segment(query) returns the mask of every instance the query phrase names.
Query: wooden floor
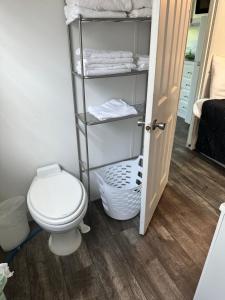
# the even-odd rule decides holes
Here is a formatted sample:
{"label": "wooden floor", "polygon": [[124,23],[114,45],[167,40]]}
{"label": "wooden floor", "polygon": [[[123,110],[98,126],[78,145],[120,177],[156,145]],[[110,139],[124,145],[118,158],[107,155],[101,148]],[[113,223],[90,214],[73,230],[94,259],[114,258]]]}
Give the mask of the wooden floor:
{"label": "wooden floor", "polygon": [[9,280],[5,292],[8,300],[27,299],[38,300],[87,299],[133,299],[166,299],[192,299],[215,228],[219,214],[219,204],[225,200],[225,175],[224,170],[195,153],[188,150],[184,147],[187,128],[179,119],[177,126],[169,183],[160,202],[147,233],[144,237],[138,235],[138,218],[130,221],[120,222],[111,219],[105,215],[99,202],[93,203],[89,206],[86,222],[92,227],[92,231],[84,236],[82,245],[76,254],[66,257],[58,257],[49,252],[47,244],[48,234],[43,232],[38,235],[20,251],[11,265],[11,269],[16,271],[14,277]]}

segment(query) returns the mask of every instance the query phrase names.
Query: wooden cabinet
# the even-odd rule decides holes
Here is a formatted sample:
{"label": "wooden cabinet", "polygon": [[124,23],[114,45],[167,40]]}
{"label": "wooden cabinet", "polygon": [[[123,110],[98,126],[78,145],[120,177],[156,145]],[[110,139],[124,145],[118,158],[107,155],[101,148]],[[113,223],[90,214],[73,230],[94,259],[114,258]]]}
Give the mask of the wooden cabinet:
{"label": "wooden cabinet", "polygon": [[185,61],[184,64],[183,74],[181,86],[180,99],[178,109],[178,116],[179,116],[185,119],[187,114],[189,101],[191,89],[191,83],[194,70],[194,62],[190,61]]}

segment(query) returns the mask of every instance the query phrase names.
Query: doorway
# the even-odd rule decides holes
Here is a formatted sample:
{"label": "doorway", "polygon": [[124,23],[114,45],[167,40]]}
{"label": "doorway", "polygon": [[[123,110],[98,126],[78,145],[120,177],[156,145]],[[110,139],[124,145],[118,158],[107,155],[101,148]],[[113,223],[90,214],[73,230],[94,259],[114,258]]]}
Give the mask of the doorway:
{"label": "doorway", "polygon": [[[218,214],[218,209],[220,205],[224,200],[224,191],[225,169],[207,157],[196,151],[189,151],[195,149],[195,145],[198,134],[198,118],[194,117],[193,110],[194,103],[197,99],[209,97],[207,93],[209,88],[210,80],[211,59],[213,54],[223,55],[225,46],[221,45],[220,54],[214,44],[218,42],[218,19],[222,20],[221,16],[217,14],[219,0],[211,0],[209,12],[201,16],[199,21],[193,9],[192,20],[190,24],[185,57],[181,90],[181,95],[178,108],[176,128],[172,155],[169,182],[176,183],[176,188],[180,189],[179,185],[182,183],[193,191],[195,199],[201,197],[204,203],[204,206]],[[190,59],[193,59],[192,68],[189,74],[191,83],[188,87],[190,91],[187,98],[187,104],[185,114],[180,108],[183,98],[185,86],[187,79],[187,68],[185,64],[190,66]],[[203,19],[204,24],[204,31],[200,30]],[[195,63],[195,67],[199,67],[199,70],[193,68]],[[217,22],[214,21],[217,15]],[[201,32],[205,32],[203,37]],[[202,55],[199,57],[199,52]],[[199,59],[196,61],[196,56]]]}
{"label": "doorway", "polygon": [[204,49],[209,29],[209,14],[207,9],[204,14],[201,13],[199,14],[197,2],[196,1],[193,5],[192,15],[189,27],[184,60],[182,79],[181,86],[180,97],[178,106],[177,119],[177,125],[176,130],[177,138],[182,139],[182,144],[185,145],[187,140],[188,136],[189,127],[191,123],[193,111],[193,106],[196,99],[199,78],[201,77],[201,67],[203,59],[204,53]]}

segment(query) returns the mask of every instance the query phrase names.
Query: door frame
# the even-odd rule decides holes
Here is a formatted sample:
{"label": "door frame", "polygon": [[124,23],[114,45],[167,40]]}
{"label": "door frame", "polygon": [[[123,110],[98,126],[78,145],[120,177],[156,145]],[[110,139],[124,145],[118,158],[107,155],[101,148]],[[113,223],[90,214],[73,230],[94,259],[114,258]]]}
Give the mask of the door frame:
{"label": "door frame", "polygon": [[[210,47],[213,35],[213,33],[215,21],[219,0],[211,0],[210,5],[208,16],[208,27],[206,37],[204,44],[202,56],[201,61],[201,66],[199,72],[198,81],[196,91],[195,100],[193,104],[194,106],[195,101],[198,99],[203,98],[204,91],[206,83],[205,82],[205,75],[207,71],[209,55],[210,55]],[[190,150],[194,150],[195,149],[195,145],[197,140],[198,132],[199,119],[196,118],[192,112],[191,122],[189,128],[187,140],[186,145]]]}

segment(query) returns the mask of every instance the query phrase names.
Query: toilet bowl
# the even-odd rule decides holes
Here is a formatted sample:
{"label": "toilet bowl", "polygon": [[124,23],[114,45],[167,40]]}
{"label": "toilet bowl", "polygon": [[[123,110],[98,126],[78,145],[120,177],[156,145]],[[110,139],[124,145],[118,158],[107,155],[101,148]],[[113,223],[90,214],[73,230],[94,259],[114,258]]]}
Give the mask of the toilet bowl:
{"label": "toilet bowl", "polygon": [[28,192],[27,199],[28,208],[33,219],[44,229],[50,233],[49,242],[49,247],[52,252],[57,255],[69,255],[78,249],[81,243],[81,233],[86,233],[91,229],[83,223],[83,219],[86,213],[88,204],[87,194],[83,185],[79,180],[59,167],[58,164],[53,165],[37,169],[37,175],[33,180]]}

